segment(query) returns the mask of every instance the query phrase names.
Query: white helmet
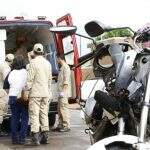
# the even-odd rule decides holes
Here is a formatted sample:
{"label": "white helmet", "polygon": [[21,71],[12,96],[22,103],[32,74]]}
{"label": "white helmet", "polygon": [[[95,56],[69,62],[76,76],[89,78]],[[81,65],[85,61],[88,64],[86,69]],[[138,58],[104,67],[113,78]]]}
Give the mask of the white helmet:
{"label": "white helmet", "polygon": [[14,55],[10,53],[8,55],[7,53],[5,60],[8,62],[12,63],[14,59]]}
{"label": "white helmet", "polygon": [[39,53],[44,53],[43,45],[40,43],[36,43],[33,48],[33,51]]}

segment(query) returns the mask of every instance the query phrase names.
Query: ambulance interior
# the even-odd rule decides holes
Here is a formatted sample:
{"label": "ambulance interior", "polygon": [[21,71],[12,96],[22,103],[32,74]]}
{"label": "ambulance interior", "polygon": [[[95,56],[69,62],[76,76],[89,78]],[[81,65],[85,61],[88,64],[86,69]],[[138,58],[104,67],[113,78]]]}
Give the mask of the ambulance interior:
{"label": "ambulance interior", "polygon": [[5,42],[5,46],[6,54],[11,53],[12,53],[16,56],[19,55],[23,55],[23,56],[28,64],[29,60],[28,59],[28,52],[32,51],[33,47],[35,43],[39,43],[43,44],[45,53],[45,57],[50,61],[52,65],[52,69],[53,75],[57,75],[58,73],[58,66],[56,60],[56,49],[54,41],[53,35],[49,30],[50,25],[45,25],[31,24],[27,25],[21,24],[23,25],[12,24],[14,25],[10,24],[12,25],[0,26],[0,29],[6,29],[7,37],[6,41]]}
{"label": "ambulance interior", "polygon": [[[27,63],[29,62],[28,57],[28,52],[32,51],[33,47],[35,43],[39,43],[43,44],[45,53],[44,54],[48,61],[49,60],[52,66],[52,70],[53,76],[57,76],[59,70],[58,65],[56,59],[56,44],[55,42],[53,33],[49,31],[50,25],[45,23],[37,23],[37,25],[34,21],[33,23],[23,22],[19,23],[15,22],[11,23],[5,22],[7,23],[1,23],[0,21],[0,29],[5,29],[7,38],[5,42],[5,54],[12,53],[16,56],[17,55],[23,55]],[[57,112],[58,90],[57,83],[55,79],[52,82],[52,92],[53,98],[50,104],[49,111],[49,122],[50,126],[54,126]],[[9,108],[7,114],[3,117],[5,118],[3,122],[5,129],[5,130],[10,131],[9,125],[10,123],[10,119],[11,113]],[[72,86],[73,84],[72,88],[72,97],[75,97],[75,90],[74,77],[74,73],[72,70]]]}
{"label": "ambulance interior", "polygon": [[[12,53],[16,56],[19,55],[23,55],[23,56],[28,64],[29,60],[28,59],[28,52],[32,51],[33,47],[35,43],[41,43],[44,47],[45,54],[44,52],[44,54],[47,59],[48,60],[49,60],[52,66],[52,72],[53,76],[57,76],[58,74],[59,69],[58,66],[56,59],[56,50],[54,38],[53,33],[49,31],[50,25],[46,24],[24,23],[19,24],[17,23],[12,23],[14,24],[9,24],[3,25],[5,24],[0,24],[0,29],[5,29],[7,34],[7,38],[5,42],[5,46],[6,54],[11,53]],[[70,97],[75,97],[75,88],[76,90],[75,83],[74,73],[72,70],[71,80],[72,86],[71,90],[72,96]],[[66,55],[68,56],[65,58],[69,61],[73,61],[72,55]],[[55,89],[55,93],[53,90],[53,97],[58,98],[56,90]],[[56,84],[51,85],[55,87],[52,88],[57,89]],[[71,60],[70,57],[70,56],[71,56]]]}

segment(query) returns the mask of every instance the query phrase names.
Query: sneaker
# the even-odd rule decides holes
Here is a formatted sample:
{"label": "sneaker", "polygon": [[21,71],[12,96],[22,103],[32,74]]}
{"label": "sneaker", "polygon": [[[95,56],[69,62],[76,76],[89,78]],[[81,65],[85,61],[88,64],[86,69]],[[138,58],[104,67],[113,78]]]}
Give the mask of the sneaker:
{"label": "sneaker", "polygon": [[18,145],[20,143],[17,141],[12,141],[13,146],[14,145]]}
{"label": "sneaker", "polygon": [[20,145],[26,145],[27,144],[25,139],[20,139],[19,142]]}
{"label": "sneaker", "polygon": [[13,137],[12,140],[12,144],[14,145],[18,145],[19,143],[19,141],[17,137]]}
{"label": "sneaker", "polygon": [[5,133],[1,131],[0,132],[0,137],[6,136],[5,135]]}
{"label": "sneaker", "polygon": [[60,129],[59,132],[69,132],[70,130],[70,128],[66,127],[64,127]]}
{"label": "sneaker", "polygon": [[20,140],[18,144],[22,145],[26,145],[28,143],[21,141]]}
{"label": "sneaker", "polygon": [[52,128],[51,131],[54,132],[59,132],[61,128],[59,127],[55,127],[57,128]]}

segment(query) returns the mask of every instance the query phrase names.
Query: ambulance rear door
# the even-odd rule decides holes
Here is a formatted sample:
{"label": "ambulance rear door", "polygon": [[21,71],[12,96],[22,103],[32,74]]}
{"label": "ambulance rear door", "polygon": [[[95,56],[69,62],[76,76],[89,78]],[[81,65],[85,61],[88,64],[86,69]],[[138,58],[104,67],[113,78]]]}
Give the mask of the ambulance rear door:
{"label": "ambulance rear door", "polygon": [[[57,53],[60,54],[64,54],[66,62],[71,66],[77,66],[78,64],[78,58],[79,58],[77,45],[76,38],[75,34],[66,36],[64,37],[60,34],[56,34],[57,46]],[[81,69],[79,66],[78,68],[72,69],[72,74],[71,79],[72,85],[72,98],[79,98],[81,94],[80,92],[81,84]],[[66,15],[58,19],[57,18],[56,25],[59,26],[73,26],[72,18],[70,14],[66,14]]]}

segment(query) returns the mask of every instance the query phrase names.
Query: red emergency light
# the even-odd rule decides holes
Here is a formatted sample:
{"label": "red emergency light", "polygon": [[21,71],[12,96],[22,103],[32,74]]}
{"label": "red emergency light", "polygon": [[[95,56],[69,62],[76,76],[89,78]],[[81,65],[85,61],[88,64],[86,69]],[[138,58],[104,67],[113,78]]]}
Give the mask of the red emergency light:
{"label": "red emergency light", "polygon": [[0,16],[0,20],[6,20],[6,16]]}

